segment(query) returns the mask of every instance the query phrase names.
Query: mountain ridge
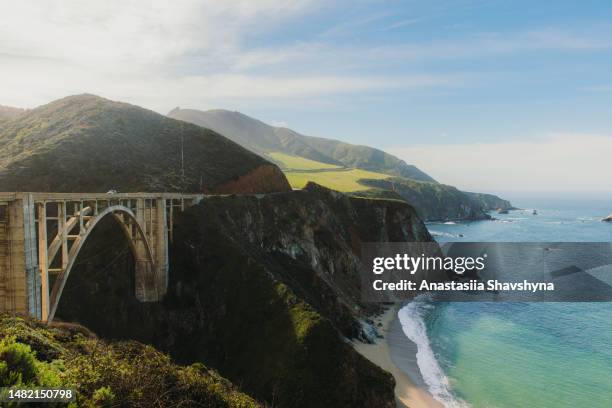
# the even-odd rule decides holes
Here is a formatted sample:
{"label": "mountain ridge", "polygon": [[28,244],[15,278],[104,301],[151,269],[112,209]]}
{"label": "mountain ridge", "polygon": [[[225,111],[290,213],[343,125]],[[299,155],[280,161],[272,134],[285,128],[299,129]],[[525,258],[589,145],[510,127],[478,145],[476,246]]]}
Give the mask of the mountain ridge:
{"label": "mountain ridge", "polygon": [[266,155],[271,152],[278,151],[296,155],[324,163],[339,165],[373,171],[378,171],[422,181],[435,182],[435,180],[415,166],[408,164],[404,161],[379,149],[363,145],[356,145],[332,139],[304,135],[285,127],[277,127],[266,124],[262,121],[239,112],[220,109],[205,111],[176,108],[169,112],[168,116],[173,118],[182,120],[215,130],[242,145],[260,154]]}
{"label": "mountain ridge", "polygon": [[400,159],[379,149],[367,146],[354,145],[336,140],[304,135],[285,127],[275,127],[239,112],[220,109],[201,111],[193,109],[182,109],[177,107],[170,112],[168,116],[213,129],[258,154],[278,164],[283,170],[294,188],[299,188],[311,181],[351,194],[372,197],[394,197],[402,199],[414,206],[421,217],[426,221],[491,219],[488,212],[500,208],[509,210],[514,208],[509,202],[491,194],[464,192],[454,187],[439,183],[424,172]]}
{"label": "mountain ridge", "polygon": [[[287,191],[291,188],[278,167],[214,131],[169,118],[152,111],[130,104],[113,101],[89,94],[69,96],[31,110],[3,123],[0,129],[0,190],[11,191],[104,192],[112,189],[120,191],[174,191],[189,192],[246,193]],[[227,160],[232,160],[233,166],[227,166]]]}

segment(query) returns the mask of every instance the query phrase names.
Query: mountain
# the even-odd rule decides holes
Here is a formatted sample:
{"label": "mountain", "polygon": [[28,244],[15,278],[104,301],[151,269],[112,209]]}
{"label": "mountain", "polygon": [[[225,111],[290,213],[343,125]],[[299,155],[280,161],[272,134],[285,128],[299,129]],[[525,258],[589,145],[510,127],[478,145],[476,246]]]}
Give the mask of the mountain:
{"label": "mountain", "polygon": [[[18,326],[11,320],[0,320],[0,333],[25,334],[0,343],[0,354],[3,347],[20,350],[27,360],[53,378],[53,385],[69,384],[79,389],[83,406],[166,406],[174,401],[184,406],[234,407],[267,406],[294,407],[395,407],[393,377],[357,352],[350,343],[355,339],[370,340],[377,330],[366,318],[381,311],[378,305],[361,301],[361,243],[429,241],[433,240],[412,206],[402,201],[356,198],[311,183],[293,192],[279,167],[211,130],[162,116],[135,106],[88,95],[68,97],[27,112],[6,122],[0,131],[0,190],[83,191],[169,190],[249,193],[270,191],[274,194],[216,194],[176,215],[173,238],[169,253],[170,270],[167,294],[161,302],[140,303],[134,295],[134,258],[124,232],[112,217],[105,217],[92,231],[71,272],[60,301],[55,323],[46,330],[35,323]],[[89,339],[84,330],[62,321],[84,324],[104,340]],[[10,371],[25,375],[29,371],[10,366]],[[39,379],[32,378],[31,386],[41,385]],[[139,342],[155,346],[159,352]]]}
{"label": "mountain", "polygon": [[104,192],[113,189],[120,191],[172,191],[195,192],[206,191],[232,193],[286,191],[290,189],[286,179],[277,166],[213,131],[172,119],[133,105],[108,100],[92,95],[78,95],[64,98],[25,112],[3,123],[0,129],[0,191]]}
{"label": "mountain", "polygon": [[469,193],[463,192],[454,187],[441,184],[414,166],[408,164],[396,157],[371,147],[353,145],[335,140],[302,135],[290,129],[271,126],[240,113],[223,110],[202,111],[176,108],[168,114],[171,117],[200,125],[217,131],[245,147],[278,164],[283,170],[293,188],[301,188],[311,181],[336,190],[360,196],[402,199],[413,205],[421,217],[427,221],[447,220],[484,219],[491,218],[486,212],[500,208],[513,209],[509,202],[491,194]]}
{"label": "mountain", "polygon": [[10,107],[2,105],[0,105],[0,122],[7,120],[13,119],[23,114],[26,110],[18,108]]}
{"label": "mountain", "polygon": [[306,136],[287,128],[271,126],[241,113],[224,110],[217,110],[203,111],[175,108],[167,116],[214,130],[224,135],[245,147],[264,156],[274,160],[270,153],[279,152],[297,156],[324,163],[379,172],[424,181],[434,182],[435,180],[414,166],[408,164],[394,156],[372,147],[349,144],[337,140]]}

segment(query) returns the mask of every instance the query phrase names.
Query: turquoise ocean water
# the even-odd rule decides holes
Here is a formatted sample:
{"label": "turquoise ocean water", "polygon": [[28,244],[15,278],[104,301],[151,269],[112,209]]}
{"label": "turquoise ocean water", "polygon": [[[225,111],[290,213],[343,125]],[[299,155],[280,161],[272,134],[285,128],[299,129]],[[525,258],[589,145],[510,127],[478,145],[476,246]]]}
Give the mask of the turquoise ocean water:
{"label": "turquoise ocean water", "polygon": [[[399,315],[405,332],[418,346],[417,360],[423,379],[435,397],[450,407],[468,406],[475,407],[612,407],[612,303],[446,303],[432,302],[424,297],[402,309]],[[599,220],[612,211],[612,200],[560,199],[551,200],[523,198],[512,203],[530,211],[514,211],[507,215],[492,214],[500,220],[463,223],[429,224],[429,228],[439,241],[538,242],[566,241],[571,242],[612,242],[612,225]],[[537,209],[539,216],[531,215],[533,207]]]}

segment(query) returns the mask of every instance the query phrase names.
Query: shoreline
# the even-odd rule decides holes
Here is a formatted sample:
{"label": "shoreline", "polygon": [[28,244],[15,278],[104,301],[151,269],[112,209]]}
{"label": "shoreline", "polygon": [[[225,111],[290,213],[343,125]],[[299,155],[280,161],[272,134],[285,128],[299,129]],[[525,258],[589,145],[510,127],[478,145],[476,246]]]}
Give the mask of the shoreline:
{"label": "shoreline", "polygon": [[[375,340],[375,344],[368,344],[357,341],[353,342],[354,348],[363,356],[386,371],[392,374],[395,380],[395,397],[398,408],[443,408],[442,404],[433,398],[424,384],[419,384],[408,376],[408,372],[415,376],[420,377],[420,372],[416,362],[416,356],[412,354],[412,345],[416,354],[416,347],[403,333],[397,314],[401,305],[397,304],[387,309],[382,315],[373,319],[376,324],[381,323],[379,331],[385,338]],[[398,350],[402,350],[401,367],[394,361],[398,356]]]}

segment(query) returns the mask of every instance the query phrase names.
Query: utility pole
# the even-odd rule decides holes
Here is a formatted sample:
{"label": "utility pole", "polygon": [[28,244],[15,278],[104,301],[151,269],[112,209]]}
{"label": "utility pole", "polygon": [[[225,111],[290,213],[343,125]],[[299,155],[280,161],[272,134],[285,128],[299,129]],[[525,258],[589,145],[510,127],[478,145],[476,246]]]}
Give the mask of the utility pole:
{"label": "utility pole", "polygon": [[182,133],[181,138],[181,172],[183,179],[185,175],[184,170],[184,136]]}

